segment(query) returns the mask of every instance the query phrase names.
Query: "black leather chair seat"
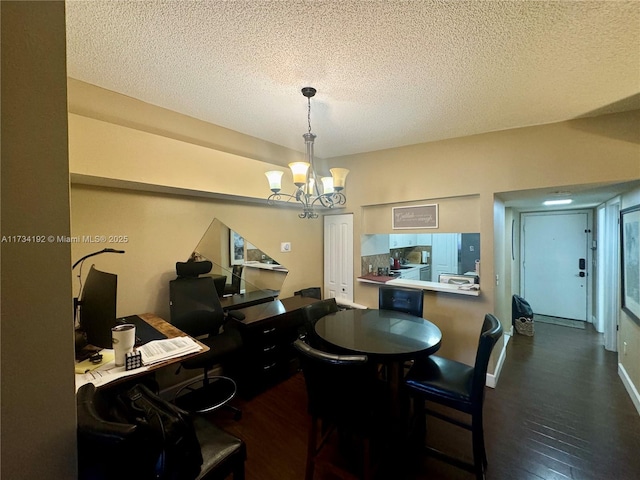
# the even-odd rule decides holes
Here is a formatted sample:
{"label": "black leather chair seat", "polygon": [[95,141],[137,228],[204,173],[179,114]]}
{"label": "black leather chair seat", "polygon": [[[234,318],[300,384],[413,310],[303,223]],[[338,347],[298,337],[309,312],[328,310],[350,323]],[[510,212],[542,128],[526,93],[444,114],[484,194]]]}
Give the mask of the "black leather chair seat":
{"label": "black leather chair seat", "polygon": [[244,464],[246,457],[246,447],[244,442],[240,439],[220,429],[203,417],[194,416],[194,426],[196,430],[196,435],[201,446],[201,450],[203,458],[203,463],[200,474],[196,480],[216,480],[226,478],[230,473],[234,472],[234,480],[241,480],[244,473],[240,471],[239,466]]}
{"label": "black leather chair seat", "polygon": [[428,395],[430,399],[439,403],[454,404],[456,409],[469,412],[471,408],[471,391],[474,368],[459,362],[432,355],[428,358],[417,361],[406,376],[405,381],[406,386],[417,392]]}
{"label": "black leather chair seat", "polygon": [[202,368],[202,365],[213,365],[217,363],[222,363],[230,357],[238,353],[243,344],[242,338],[240,332],[232,328],[225,328],[225,335],[213,335],[199,341],[209,347],[209,351],[199,355],[190,360],[186,360],[182,362],[182,366],[187,369],[193,369]]}

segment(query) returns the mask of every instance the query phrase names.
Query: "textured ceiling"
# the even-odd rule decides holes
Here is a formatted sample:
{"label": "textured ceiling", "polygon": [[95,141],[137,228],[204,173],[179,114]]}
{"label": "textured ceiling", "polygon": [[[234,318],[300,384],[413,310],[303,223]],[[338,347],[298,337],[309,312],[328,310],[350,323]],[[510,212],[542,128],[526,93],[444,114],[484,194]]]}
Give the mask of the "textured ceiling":
{"label": "textured ceiling", "polygon": [[307,131],[307,104],[299,89],[310,84],[319,91],[312,100],[311,127],[316,136],[316,155],[325,158],[492,131],[556,122],[583,116],[640,108],[640,2],[612,1],[340,1],[128,1],[67,1],[68,76],[296,150],[303,150],[302,134]]}

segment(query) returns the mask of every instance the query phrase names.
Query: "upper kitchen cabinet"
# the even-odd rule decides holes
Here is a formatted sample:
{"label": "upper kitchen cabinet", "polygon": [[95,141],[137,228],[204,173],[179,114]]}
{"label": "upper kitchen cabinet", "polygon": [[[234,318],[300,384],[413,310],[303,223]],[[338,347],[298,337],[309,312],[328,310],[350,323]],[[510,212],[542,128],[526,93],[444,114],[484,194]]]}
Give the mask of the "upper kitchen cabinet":
{"label": "upper kitchen cabinet", "polygon": [[390,234],[389,236],[388,249],[404,248],[417,246],[417,234]]}
{"label": "upper kitchen cabinet", "polygon": [[417,234],[417,245],[420,246],[431,246],[432,244],[432,234]]}
{"label": "upper kitchen cabinet", "polygon": [[383,234],[374,234],[372,235],[362,235],[361,240],[361,256],[367,256],[385,254],[389,254],[389,235]]}

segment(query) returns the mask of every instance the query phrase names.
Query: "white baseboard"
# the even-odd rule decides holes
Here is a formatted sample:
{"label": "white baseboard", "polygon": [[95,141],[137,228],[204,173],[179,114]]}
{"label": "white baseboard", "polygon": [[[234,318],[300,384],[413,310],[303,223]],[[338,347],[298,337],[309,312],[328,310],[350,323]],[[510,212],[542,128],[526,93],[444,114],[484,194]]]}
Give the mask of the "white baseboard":
{"label": "white baseboard", "polygon": [[497,384],[500,373],[505,361],[506,357],[507,346],[510,339],[511,339],[511,335],[507,334],[503,336],[504,340],[504,344],[497,362],[495,370],[493,374],[487,373],[486,378],[486,386],[491,388],[495,388]]}
{"label": "white baseboard", "polygon": [[636,409],[640,416],[640,395],[638,391],[628,375],[622,364],[618,363],[618,373]]}

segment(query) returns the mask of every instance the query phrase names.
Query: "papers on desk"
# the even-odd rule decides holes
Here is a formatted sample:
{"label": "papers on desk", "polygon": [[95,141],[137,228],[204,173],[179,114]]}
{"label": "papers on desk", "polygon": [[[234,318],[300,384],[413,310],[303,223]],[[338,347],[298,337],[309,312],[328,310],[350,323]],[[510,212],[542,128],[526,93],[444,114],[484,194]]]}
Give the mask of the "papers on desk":
{"label": "papers on desk", "polygon": [[112,349],[105,349],[101,351],[103,358],[110,358],[110,361],[104,362],[95,369],[84,373],[75,373],[76,392],[83,384],[92,383],[97,387],[101,386],[124,377],[137,374],[149,370],[149,366],[154,364],[200,351],[203,348],[191,338],[186,336],[152,341],[137,348],[137,351],[141,352],[144,366],[131,370],[126,370],[124,366],[116,367]]}
{"label": "papers on desk", "polygon": [[92,383],[97,387],[101,386],[121,378],[136,374],[148,370],[148,367],[143,367],[133,370],[126,370],[124,366],[120,367],[116,367],[113,360],[97,369],[83,374],[75,374],[76,392],[83,384]]}
{"label": "papers on desk", "polygon": [[147,343],[137,348],[137,352],[141,352],[143,364],[150,365],[174,358],[180,357],[188,354],[197,352],[203,348],[191,338],[183,335],[183,337],[178,337],[160,340],[155,340]]}

